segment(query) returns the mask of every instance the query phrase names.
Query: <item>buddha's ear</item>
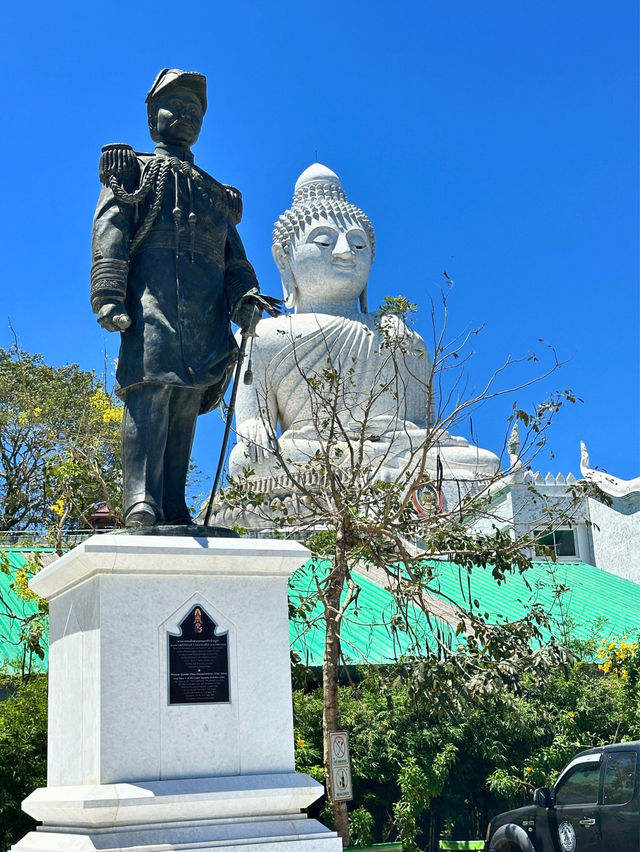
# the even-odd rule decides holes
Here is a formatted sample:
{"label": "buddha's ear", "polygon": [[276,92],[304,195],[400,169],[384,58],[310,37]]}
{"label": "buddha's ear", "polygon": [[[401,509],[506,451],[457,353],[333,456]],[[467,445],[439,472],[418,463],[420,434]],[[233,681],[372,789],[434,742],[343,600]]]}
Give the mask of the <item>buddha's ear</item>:
{"label": "buddha's ear", "polygon": [[272,247],[272,255],[277,266],[281,273],[283,272],[288,264],[288,256],[283,246],[278,243],[274,243]]}
{"label": "buddha's ear", "polygon": [[289,256],[284,247],[277,243],[272,246],[272,254],[275,262],[281,274],[281,278],[285,305],[290,308],[295,306],[296,298],[296,285],[292,270]]}

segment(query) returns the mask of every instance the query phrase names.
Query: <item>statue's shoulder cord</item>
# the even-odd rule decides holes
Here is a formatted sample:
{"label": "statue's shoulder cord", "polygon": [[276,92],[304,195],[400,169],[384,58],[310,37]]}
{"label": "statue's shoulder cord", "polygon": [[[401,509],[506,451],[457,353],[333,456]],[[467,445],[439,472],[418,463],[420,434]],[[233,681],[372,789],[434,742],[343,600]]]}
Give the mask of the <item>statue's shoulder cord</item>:
{"label": "statue's shoulder cord", "polygon": [[159,212],[168,175],[171,168],[169,160],[148,154],[137,154],[131,146],[121,143],[103,146],[99,164],[99,175],[101,182],[111,190],[118,203],[126,205],[136,205],[136,218],[139,205],[153,189],[153,201],[143,221],[130,244],[129,253],[133,254],[151,228]]}
{"label": "statue's shoulder cord", "polygon": [[217,196],[222,196],[227,204],[229,215],[234,225],[238,225],[242,219],[243,209],[242,193],[234,186],[222,184],[205,171],[199,167],[193,166],[192,169],[193,177],[201,192],[211,198],[212,194],[211,189]]}

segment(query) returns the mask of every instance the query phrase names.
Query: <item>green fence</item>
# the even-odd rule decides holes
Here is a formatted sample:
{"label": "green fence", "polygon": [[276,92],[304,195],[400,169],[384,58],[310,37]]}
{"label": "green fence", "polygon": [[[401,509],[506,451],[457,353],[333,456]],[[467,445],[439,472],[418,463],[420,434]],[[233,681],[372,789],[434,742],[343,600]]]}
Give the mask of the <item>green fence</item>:
{"label": "green fence", "polygon": [[[440,840],[439,849],[443,852],[446,850],[484,850],[484,841],[456,841]],[[345,847],[343,852],[402,852],[402,843],[398,842],[394,843],[384,843],[376,844],[366,847]]]}
{"label": "green fence", "polygon": [[343,852],[402,852],[402,842],[395,842],[393,843],[380,843],[365,847],[344,847]]}

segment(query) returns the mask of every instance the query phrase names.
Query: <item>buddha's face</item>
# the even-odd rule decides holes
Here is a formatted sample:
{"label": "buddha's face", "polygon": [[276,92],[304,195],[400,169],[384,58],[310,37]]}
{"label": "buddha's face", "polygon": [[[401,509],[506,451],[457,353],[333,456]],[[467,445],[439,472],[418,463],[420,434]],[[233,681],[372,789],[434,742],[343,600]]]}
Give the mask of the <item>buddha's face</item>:
{"label": "buddha's face", "polygon": [[159,98],[156,103],[157,115],[156,123],[152,130],[152,136],[154,129],[156,135],[153,137],[164,143],[180,145],[189,147],[197,141],[203,121],[202,107],[198,98],[192,93],[187,90],[177,90]]}
{"label": "buddha's face", "polygon": [[357,299],[366,287],[372,261],[372,249],[366,232],[357,222],[347,219],[341,220],[328,218],[316,220],[292,241],[289,250],[289,262],[299,300],[320,306],[324,303]]}

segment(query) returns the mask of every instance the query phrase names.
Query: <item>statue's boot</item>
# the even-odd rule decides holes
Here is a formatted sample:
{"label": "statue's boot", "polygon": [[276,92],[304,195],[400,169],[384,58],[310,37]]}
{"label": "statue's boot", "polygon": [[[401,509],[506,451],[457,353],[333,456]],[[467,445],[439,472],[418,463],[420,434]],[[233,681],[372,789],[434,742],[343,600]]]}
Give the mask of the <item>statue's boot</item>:
{"label": "statue's boot", "polygon": [[154,507],[146,503],[142,502],[134,505],[127,513],[125,519],[125,524],[126,528],[142,528],[155,526],[159,519]]}

